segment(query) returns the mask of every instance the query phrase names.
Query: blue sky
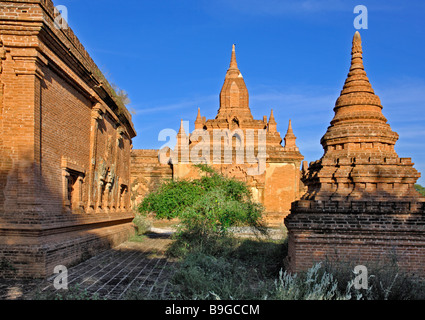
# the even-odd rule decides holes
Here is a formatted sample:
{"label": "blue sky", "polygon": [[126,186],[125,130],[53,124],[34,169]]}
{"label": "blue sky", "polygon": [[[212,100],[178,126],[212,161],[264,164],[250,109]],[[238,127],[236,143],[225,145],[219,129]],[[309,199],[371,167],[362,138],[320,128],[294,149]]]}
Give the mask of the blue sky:
{"label": "blue sky", "polygon": [[400,157],[411,157],[416,167],[424,176],[418,182],[425,185],[425,1],[358,1],[336,0],[309,1],[263,0],[117,0],[56,0],[54,5],[65,5],[68,10],[69,25],[109,80],[128,92],[131,102],[128,107],[133,113],[133,121],[138,135],[133,141],[134,149],[158,149],[166,142],[158,141],[159,131],[169,128],[178,131],[181,119],[190,121],[190,132],[199,106],[203,117],[215,118],[219,105],[219,95],[230,60],[232,43],[236,44],[237,59],[250,95],[250,105],[253,116],[259,120],[273,108],[279,131],[283,136],[291,119],[299,148],[307,161],[318,160],[324,153],[319,141],[325,132],[333,116],[333,108],[342,88],[349,69],[352,37],[355,31],[353,21],[358,14],[353,13],[355,5],[365,5],[368,10],[368,30],[359,30],[362,36],[365,68],[376,94],[381,98],[384,113],[392,128],[401,136],[395,147]]}

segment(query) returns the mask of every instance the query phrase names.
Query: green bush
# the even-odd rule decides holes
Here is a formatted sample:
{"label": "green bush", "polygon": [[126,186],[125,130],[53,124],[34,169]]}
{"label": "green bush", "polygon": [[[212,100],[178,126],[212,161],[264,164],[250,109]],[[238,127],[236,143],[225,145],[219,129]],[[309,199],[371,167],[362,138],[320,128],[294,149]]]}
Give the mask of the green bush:
{"label": "green bush", "polygon": [[415,189],[423,196],[425,196],[425,189],[422,185],[416,184],[415,185]]}
{"label": "green bush", "polygon": [[210,234],[224,233],[232,226],[248,225],[259,226],[258,220],[261,218],[262,210],[261,206],[250,201],[235,200],[234,198],[227,195],[225,190],[219,189],[213,189],[206,193],[190,206],[184,209],[179,216],[182,227],[182,231],[199,233],[200,238]]}
{"label": "green bush", "polygon": [[172,219],[177,217],[184,208],[193,204],[204,192],[200,183],[183,180],[174,181],[174,179],[163,183],[158,190],[147,195],[139,206],[138,210],[143,216],[153,212],[158,219]]}
{"label": "green bush", "polygon": [[202,175],[200,179],[190,180],[168,181],[162,184],[158,190],[148,195],[140,205],[139,209],[140,215],[155,214],[156,218],[164,219],[179,218],[180,222],[179,229],[176,235],[176,240],[169,252],[176,256],[183,256],[190,251],[197,250],[209,253],[213,251],[220,251],[222,247],[220,243],[230,227],[237,226],[251,226],[264,233],[266,232],[262,222],[263,207],[252,200],[250,190],[245,183],[222,176],[206,165],[197,165]]}
{"label": "green bush", "polygon": [[233,179],[226,178],[216,172],[211,168],[205,165],[195,165],[203,175],[200,179],[190,180],[172,180],[166,181],[155,191],[146,196],[138,208],[139,212],[144,215],[151,213],[155,214],[158,219],[170,219],[178,217],[184,210],[193,205],[201,198],[210,192],[215,191],[220,191],[225,198],[229,200],[244,202],[249,199],[251,195],[247,185],[240,181]]}

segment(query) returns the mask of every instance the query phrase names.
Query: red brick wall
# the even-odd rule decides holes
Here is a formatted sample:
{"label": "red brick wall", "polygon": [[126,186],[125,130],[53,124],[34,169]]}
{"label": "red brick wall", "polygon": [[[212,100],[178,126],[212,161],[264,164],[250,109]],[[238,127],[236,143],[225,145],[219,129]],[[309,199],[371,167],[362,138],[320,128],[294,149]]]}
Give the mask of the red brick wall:
{"label": "red brick wall", "polygon": [[[73,160],[78,166],[88,169],[90,153],[91,102],[79,92],[65,81],[53,71],[45,68],[45,77],[42,82],[42,129],[41,133],[42,159],[42,169],[45,187],[49,192],[45,195],[51,195],[43,198],[44,205],[53,211],[62,211],[62,172],[61,165],[62,157],[66,157]],[[84,184],[84,198],[87,198],[87,184]]]}
{"label": "red brick wall", "polygon": [[396,256],[399,265],[403,270],[425,277],[423,266],[425,262],[425,205],[406,202],[383,203],[375,202],[354,202],[350,204],[324,203],[318,206],[316,202],[304,201],[293,203],[293,213],[284,220],[289,232],[289,251],[287,261],[289,267],[292,272],[297,272],[310,268],[314,263],[326,260],[335,261],[355,262],[366,266],[377,261],[388,261]]}
{"label": "red brick wall", "polygon": [[136,209],[138,205],[142,202],[144,197],[149,193],[156,190],[164,180],[168,180],[173,178],[173,171],[170,165],[164,164],[160,164],[158,160],[158,150],[133,150],[131,154],[131,204],[133,209]]}
{"label": "red brick wall", "polygon": [[[123,104],[115,98],[108,83],[86,51],[70,29],[56,29],[53,25],[53,5],[50,0],[36,1],[20,0],[0,3],[0,111],[0,259],[7,259],[17,270],[16,276],[30,277],[47,275],[53,272],[54,266],[60,264],[68,265],[80,260],[82,256],[95,253],[123,242],[133,229],[131,222],[133,215],[130,205],[130,163],[131,141],[135,134],[130,115]],[[104,201],[97,203],[92,211],[89,205],[89,196],[100,189],[104,195]],[[105,165],[107,176],[99,177],[103,164]],[[71,190],[71,202],[66,195]]]}

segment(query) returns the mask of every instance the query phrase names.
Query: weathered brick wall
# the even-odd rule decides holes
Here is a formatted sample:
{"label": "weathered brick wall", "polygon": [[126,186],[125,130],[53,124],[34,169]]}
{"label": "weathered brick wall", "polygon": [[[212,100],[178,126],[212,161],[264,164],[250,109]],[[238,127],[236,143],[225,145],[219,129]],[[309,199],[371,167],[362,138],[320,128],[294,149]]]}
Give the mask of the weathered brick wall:
{"label": "weathered brick wall", "polygon": [[170,180],[173,178],[173,171],[171,166],[167,164],[161,164],[158,159],[158,150],[133,150],[131,154],[131,204],[134,211],[141,202],[142,202],[144,197],[151,192],[156,190],[160,186],[163,181]]}
{"label": "weathered brick wall", "polygon": [[[283,219],[289,214],[291,207],[291,203],[299,198],[300,194],[300,161],[288,161],[287,163],[271,164],[267,164],[267,168],[265,177],[264,205],[269,213],[270,219],[276,220],[276,218],[280,221],[274,221],[274,224],[279,223],[283,223]],[[273,213],[277,216],[272,218],[272,217]]]}
{"label": "weathered brick wall", "polygon": [[290,215],[286,218],[285,223],[289,230],[289,251],[287,261],[290,271],[297,272],[310,268],[314,263],[326,260],[344,262],[353,262],[367,266],[373,266],[377,261],[384,262],[396,258],[399,265],[403,270],[424,277],[425,273],[423,266],[425,262],[425,203],[395,202],[366,202],[368,201],[345,203],[331,202],[319,203],[308,201],[300,201],[293,204],[294,215]]}
{"label": "weathered brick wall", "polygon": [[86,256],[122,242],[133,230],[131,222],[133,215],[130,204],[130,163],[131,141],[135,134],[130,115],[84,48],[70,29],[59,29],[54,26],[53,4],[50,0],[30,1],[1,1],[0,6],[0,233],[0,259],[6,259],[16,270],[18,276],[44,276],[53,272],[54,266],[58,264],[68,265]]}
{"label": "weathered brick wall", "polygon": [[[41,136],[42,158],[42,169],[46,191],[50,190],[43,199],[45,208],[52,211],[61,212],[63,203],[62,198],[62,170],[61,165],[62,157],[73,160],[75,164],[84,169],[89,162],[90,154],[90,143],[91,111],[92,103],[84,96],[61,77],[49,68],[45,68],[42,90],[43,107],[41,111],[41,116],[43,124],[43,128]],[[86,197],[87,191],[87,183],[84,186],[84,197]]]}

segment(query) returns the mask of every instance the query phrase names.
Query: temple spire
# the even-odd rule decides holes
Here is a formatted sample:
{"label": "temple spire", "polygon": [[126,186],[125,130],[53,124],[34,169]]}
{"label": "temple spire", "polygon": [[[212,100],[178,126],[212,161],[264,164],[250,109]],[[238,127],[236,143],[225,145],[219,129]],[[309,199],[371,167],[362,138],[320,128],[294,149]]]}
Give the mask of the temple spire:
{"label": "temple spire", "polygon": [[348,75],[343,89],[341,93],[342,94],[357,92],[368,92],[374,95],[374,92],[368,78],[364,68],[363,60],[363,56],[362,43],[360,34],[357,30],[353,37],[352,44],[351,61],[350,70]]}
{"label": "temple spire", "polygon": [[353,37],[353,42],[352,40],[353,45],[352,50],[352,54],[357,54],[357,52],[361,56],[363,52],[362,51],[362,46],[361,37],[359,31],[356,31]]}
{"label": "temple spire", "polygon": [[293,132],[291,118],[289,121],[287,133],[286,135],[294,136],[294,133]]}
{"label": "temple spire", "polygon": [[186,137],[186,134],[184,128],[184,123],[183,119],[181,119],[181,123],[180,128],[178,133],[178,137]]}
{"label": "temple spire", "polygon": [[203,127],[203,120],[201,116],[200,108],[198,108],[198,112],[195,122],[195,130],[200,129],[204,128]]}
{"label": "temple spire", "polygon": [[291,119],[290,121],[289,119],[288,129],[286,134],[284,138],[285,144],[284,148],[287,150],[294,151],[298,151],[298,147],[296,145],[296,137],[293,132]]}
{"label": "temple spire", "polygon": [[276,123],[274,116],[273,109],[271,109],[271,115],[270,113],[269,123]]}
{"label": "temple spire", "polygon": [[277,132],[277,124],[274,117],[273,109],[271,109],[271,112],[268,124],[268,132]]}
{"label": "temple spire", "polygon": [[181,119],[181,123],[179,131],[177,135],[177,143],[176,148],[177,154],[179,157],[179,161],[182,163],[187,163],[189,160],[189,138],[186,133],[184,127],[184,123],[183,119]]}
{"label": "temple spire", "polygon": [[235,44],[232,48],[231,58],[229,67],[226,73],[225,80],[220,95],[220,107],[216,118],[225,120],[226,121],[232,121],[236,116],[240,120],[253,120],[253,118],[249,106],[249,96],[247,88],[241,73],[237,66]]}
{"label": "temple spire", "polygon": [[233,44],[232,48],[231,59],[229,67],[226,74],[226,78],[240,78],[243,76],[238,68],[237,60],[236,59],[236,55],[235,44]]}
{"label": "temple spire", "polygon": [[229,69],[238,69],[238,67],[236,59],[235,44],[233,44],[232,48],[232,52],[230,64]]}
{"label": "temple spire", "polygon": [[362,140],[369,141],[375,143],[382,143],[392,146],[397,142],[398,135],[392,131],[385,117],[382,112],[382,107],[380,99],[375,93],[365,71],[363,60],[362,40],[358,31],[353,35],[351,54],[351,62],[349,72],[340,95],[337,100],[334,108],[335,114],[330,126],[321,141],[322,145],[325,150],[329,149],[341,148],[341,150],[348,150],[343,144],[352,143]]}
{"label": "temple spire", "polygon": [[196,121],[202,121],[201,113],[200,112],[200,108],[198,108],[198,112],[197,116]]}

